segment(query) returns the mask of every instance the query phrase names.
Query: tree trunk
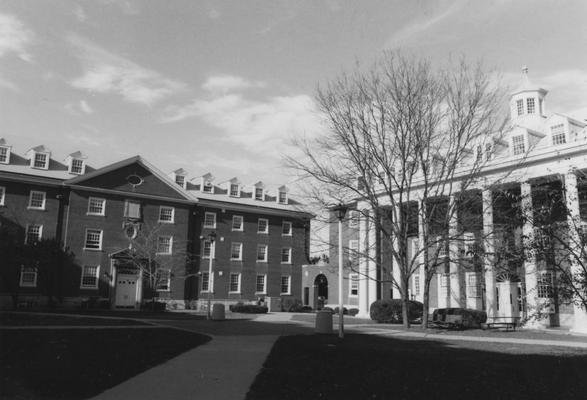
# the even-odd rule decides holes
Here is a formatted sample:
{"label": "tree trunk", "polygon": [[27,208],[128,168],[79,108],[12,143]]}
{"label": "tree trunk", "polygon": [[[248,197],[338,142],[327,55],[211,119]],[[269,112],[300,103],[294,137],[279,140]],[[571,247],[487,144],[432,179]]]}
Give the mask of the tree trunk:
{"label": "tree trunk", "polygon": [[429,303],[429,299],[430,279],[426,278],[424,283],[425,285],[423,295],[423,307],[422,326],[423,330],[428,328],[428,317]]}
{"label": "tree trunk", "polygon": [[403,325],[404,327],[409,329],[410,328],[410,324],[408,312],[409,308],[409,303],[408,305],[409,300],[407,286],[408,288],[408,282],[407,284],[406,280],[402,279],[401,285],[402,287],[401,296],[402,294],[402,313]]}

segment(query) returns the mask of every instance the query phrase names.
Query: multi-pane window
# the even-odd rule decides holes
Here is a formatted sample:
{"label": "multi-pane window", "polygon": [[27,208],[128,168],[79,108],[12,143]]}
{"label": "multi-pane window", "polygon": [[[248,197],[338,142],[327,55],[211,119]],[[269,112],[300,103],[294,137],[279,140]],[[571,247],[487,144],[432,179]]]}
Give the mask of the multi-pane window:
{"label": "multi-pane window", "polygon": [[533,98],[527,98],[527,113],[530,114],[534,114],[535,112],[535,99]]}
{"label": "multi-pane window", "polygon": [[281,263],[283,263],[287,264],[291,263],[291,257],[292,249],[290,248],[282,248],[281,251]]}
{"label": "multi-pane window", "polygon": [[420,269],[418,268],[414,271],[413,278],[413,292],[415,296],[419,296],[420,294],[421,287],[420,284]]}
{"label": "multi-pane window", "polygon": [[512,136],[513,152],[513,154],[516,155],[523,154],[525,151],[525,144],[523,135]]}
{"label": "multi-pane window", "polygon": [[231,245],[231,260],[242,260],[242,243],[234,242]]}
{"label": "multi-pane window", "polygon": [[156,291],[170,291],[171,271],[168,269],[159,269],[158,271],[157,269],[156,280]]}
{"label": "multi-pane window", "polygon": [[102,246],[102,230],[94,229],[87,229],[85,237],[85,244],[84,248],[94,250],[101,250]]}
{"label": "multi-pane window", "polygon": [[472,258],[475,255],[476,251],[476,247],[475,238],[473,233],[468,232],[464,234],[464,244],[463,248],[464,252],[464,257],[468,258]]}
{"label": "multi-pane window", "polygon": [[287,204],[287,192],[285,191],[279,191],[278,194],[278,202],[281,204]]}
{"label": "multi-pane window", "polygon": [[89,288],[93,289],[98,288],[99,266],[89,265],[84,265],[82,268],[81,283],[80,288]]}
{"label": "multi-pane window", "polygon": [[564,129],[564,124],[561,124],[563,123],[552,126],[551,127],[551,132],[553,145],[565,144],[566,142],[566,135]]}
{"label": "multi-pane window", "polygon": [[492,158],[492,146],[490,143],[486,143],[488,144],[485,144],[485,154],[486,160],[491,160]]}
{"label": "multi-pane window", "polygon": [[256,260],[262,262],[266,262],[267,260],[267,245],[259,244],[257,247],[257,255]]}
{"label": "multi-pane window", "polygon": [[443,238],[439,236],[437,239],[438,257],[440,258],[444,258],[448,256],[447,247],[447,243]]}
{"label": "multi-pane window", "polygon": [[541,272],[538,276],[538,284],[537,288],[539,298],[553,298],[553,277],[551,272]]}
{"label": "multi-pane window", "polygon": [[157,246],[157,253],[160,254],[172,254],[172,246],[173,240],[172,236],[160,236],[158,237]]}
{"label": "multi-pane window", "polygon": [[258,223],[258,233],[268,233],[268,221],[267,219],[259,218]]}
{"label": "multi-pane window", "polygon": [[234,215],[232,221],[232,230],[235,231],[243,231],[243,216]]}
{"label": "multi-pane window", "polygon": [[36,287],[37,281],[37,271],[35,268],[22,266],[21,268],[20,281],[20,286],[23,287]]}
{"label": "multi-pane window", "polygon": [[284,221],[282,227],[282,235],[291,236],[292,234],[292,223],[287,221]]}
{"label": "multi-pane window", "polygon": [[234,293],[240,293],[240,282],[241,274],[239,273],[231,273],[230,275],[229,288],[229,292]]}
{"label": "multi-pane window", "polygon": [[132,219],[141,219],[141,203],[136,201],[126,200],[125,203],[124,217]]}
{"label": "multi-pane window", "polygon": [[207,228],[216,228],[216,213],[208,212],[206,212],[204,218],[204,227]]}
{"label": "multi-pane window", "polygon": [[82,174],[84,171],[84,161],[81,159],[72,158],[74,159],[71,159],[70,172],[73,174]]}
{"label": "multi-pane window", "polygon": [[0,206],[6,205],[5,204],[5,191],[6,193],[5,187],[0,186]]}
{"label": "multi-pane window", "polygon": [[266,275],[257,275],[256,278],[256,287],[255,292],[258,293],[266,293]]}
{"label": "multi-pane window", "polygon": [[358,226],[359,220],[359,212],[355,210],[351,210],[349,213],[349,227],[354,227]]}
{"label": "multi-pane window", "polygon": [[353,263],[357,261],[358,257],[358,247],[359,241],[357,240],[350,240],[349,243],[349,260]]}
{"label": "multi-pane window", "polygon": [[183,188],[185,188],[185,181],[186,177],[183,175],[176,175],[175,178],[175,183],[182,187]]}
{"label": "multi-pane window", "polygon": [[467,296],[470,298],[476,298],[480,297],[481,292],[480,283],[478,277],[476,273],[472,272],[473,273],[467,273]]}
{"label": "multi-pane window", "polygon": [[522,99],[520,99],[516,101],[517,115],[519,116],[523,114],[524,110],[524,104]]}
{"label": "multi-pane window", "polygon": [[443,274],[441,275],[440,276],[440,296],[442,297],[446,297],[448,296],[449,284],[449,275],[447,274]]}
{"label": "multi-pane window", "polygon": [[281,276],[281,294],[290,294],[290,285],[291,277],[289,276]]}
{"label": "multi-pane window", "polygon": [[230,196],[233,197],[239,197],[240,192],[238,184],[230,184]]}
{"label": "multi-pane window", "polygon": [[45,192],[37,191],[30,191],[29,203],[28,207],[31,209],[45,209],[46,198],[46,194]]}
{"label": "multi-pane window", "polygon": [[258,200],[263,200],[263,192],[264,192],[263,188],[255,188],[255,199]]}
{"label": "multi-pane window", "polygon": [[35,153],[34,159],[33,162],[33,167],[36,168],[48,169],[48,164],[49,158],[47,153]]}
{"label": "multi-pane window", "polygon": [[90,215],[98,215],[102,216],[105,215],[105,206],[106,200],[101,198],[98,198],[90,197],[88,201],[88,209],[87,214]]}
{"label": "multi-pane window", "polygon": [[214,192],[213,191],[213,186],[211,182],[210,181],[206,181],[203,186],[203,192],[210,193]]}
{"label": "multi-pane window", "polygon": [[42,231],[43,225],[32,224],[31,225],[27,225],[26,230],[25,243],[28,244],[32,244],[37,242],[41,239],[42,235]]}
{"label": "multi-pane window", "polygon": [[349,277],[350,281],[349,288],[349,295],[352,297],[356,297],[358,296],[359,288],[359,275],[357,274],[350,274]]}
{"label": "multi-pane window", "polygon": [[207,272],[203,272],[201,276],[202,276],[202,286],[201,291],[206,292],[209,290],[209,273]]}
{"label": "multi-pane window", "polygon": [[1,146],[0,147],[0,163],[6,164],[9,162],[9,158],[10,152],[9,147]]}
{"label": "multi-pane window", "polygon": [[203,248],[202,257],[205,258],[210,258],[211,256],[212,242],[208,240],[205,240],[203,243]]}
{"label": "multi-pane window", "polygon": [[165,206],[161,206],[160,208],[159,217],[159,222],[168,223],[173,223],[174,221],[174,211],[175,211],[174,207]]}

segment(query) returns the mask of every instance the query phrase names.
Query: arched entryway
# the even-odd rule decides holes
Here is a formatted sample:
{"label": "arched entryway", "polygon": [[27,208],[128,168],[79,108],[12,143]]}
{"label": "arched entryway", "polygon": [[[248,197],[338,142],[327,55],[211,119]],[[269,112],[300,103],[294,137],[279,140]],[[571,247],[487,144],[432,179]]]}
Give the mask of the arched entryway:
{"label": "arched entryway", "polygon": [[324,274],[320,274],[315,277],[314,283],[314,308],[319,309],[323,309],[325,302],[328,298],[328,280]]}
{"label": "arched entryway", "polygon": [[519,318],[523,307],[522,300],[522,286],[520,278],[517,274],[503,273],[496,276],[496,284],[497,316],[504,318]]}

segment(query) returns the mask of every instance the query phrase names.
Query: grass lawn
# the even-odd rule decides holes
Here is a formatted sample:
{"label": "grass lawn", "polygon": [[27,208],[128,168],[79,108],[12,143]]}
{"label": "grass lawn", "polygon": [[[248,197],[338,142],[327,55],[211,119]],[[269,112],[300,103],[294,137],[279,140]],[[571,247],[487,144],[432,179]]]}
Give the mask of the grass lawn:
{"label": "grass lawn", "polygon": [[149,325],[143,322],[126,319],[95,318],[91,317],[68,316],[37,313],[19,312],[0,312],[0,325],[5,326],[54,326],[58,325],[65,326],[95,326],[100,325],[104,326],[123,325]]}
{"label": "grass lawn", "polygon": [[210,338],[206,336],[173,329],[154,328],[114,329],[20,329],[0,330],[0,399],[84,399],[95,395],[171,358],[199,345],[206,343]]}
{"label": "grass lawn", "polygon": [[393,339],[368,335],[348,334],[342,342],[334,335],[303,335],[282,337],[277,341],[247,396],[247,400],[272,399],[483,399],[585,399],[587,392],[587,350],[528,345],[469,342],[427,341],[412,339]]}

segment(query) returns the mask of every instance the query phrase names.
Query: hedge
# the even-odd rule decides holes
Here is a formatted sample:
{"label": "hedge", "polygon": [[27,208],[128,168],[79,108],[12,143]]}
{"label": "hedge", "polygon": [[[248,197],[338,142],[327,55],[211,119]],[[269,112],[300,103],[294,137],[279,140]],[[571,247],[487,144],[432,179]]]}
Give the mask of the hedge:
{"label": "hedge", "polygon": [[268,311],[268,307],[254,304],[248,304],[238,303],[229,306],[229,310],[232,312],[239,313],[267,313]]}
{"label": "hedge", "polygon": [[[371,304],[370,311],[370,318],[375,321],[379,322],[394,323],[399,323],[403,322],[402,306],[403,300],[399,299],[386,299],[384,300],[378,300]],[[423,313],[423,303],[409,300],[408,303],[408,319],[411,321],[416,321],[421,320]]]}

